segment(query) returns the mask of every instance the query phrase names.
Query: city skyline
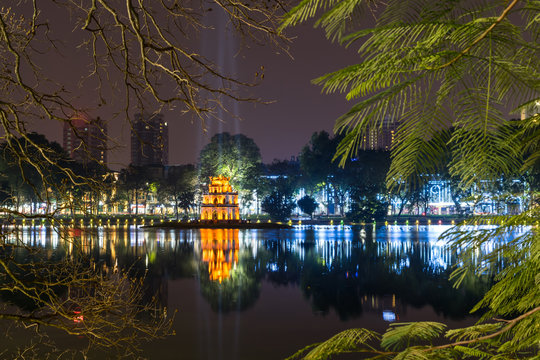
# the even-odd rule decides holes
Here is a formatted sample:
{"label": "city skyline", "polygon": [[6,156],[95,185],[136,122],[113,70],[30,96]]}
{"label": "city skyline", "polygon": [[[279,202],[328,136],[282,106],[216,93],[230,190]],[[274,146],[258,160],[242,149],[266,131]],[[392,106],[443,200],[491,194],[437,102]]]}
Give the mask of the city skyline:
{"label": "city skyline", "polygon": [[[230,31],[202,34],[195,40],[201,52],[227,74],[258,86],[245,88],[244,96],[259,100],[252,102],[237,102],[222,98],[224,107],[208,118],[203,129],[200,119],[185,114],[184,109],[145,107],[144,111],[151,112],[160,111],[167,120],[171,139],[169,159],[170,164],[196,163],[201,150],[216,133],[227,132],[234,134],[241,133],[253,139],[260,147],[264,162],[269,163],[276,159],[287,159],[298,154],[314,132],[324,130],[331,133],[336,119],[348,110],[351,105],[339,94],[321,94],[321,88],[310,82],[317,77],[355,62],[356,54],[355,49],[346,49],[325,39],[324,32],[309,25],[302,25],[286,32],[291,39],[288,54],[282,49],[263,44],[245,43],[242,39],[232,36]],[[59,24],[59,32],[51,35],[65,39],[59,47],[63,57],[52,53],[40,58],[40,65],[48,70],[54,78],[73,94],[72,106],[83,111],[93,118],[107,119],[109,142],[108,164],[113,169],[125,168],[131,162],[131,127],[128,120],[143,110],[140,103],[133,103],[127,110],[117,105],[126,96],[115,86],[121,79],[111,78],[109,84],[112,88],[103,100],[100,96],[100,85],[85,79],[86,53],[77,46],[79,40],[73,33],[68,23]],[[29,119],[29,129],[43,134],[52,141],[62,144],[62,124],[56,121],[37,121]],[[214,12],[209,15],[208,23],[216,26],[223,20]],[[55,8],[50,14],[52,22],[64,15]]]}

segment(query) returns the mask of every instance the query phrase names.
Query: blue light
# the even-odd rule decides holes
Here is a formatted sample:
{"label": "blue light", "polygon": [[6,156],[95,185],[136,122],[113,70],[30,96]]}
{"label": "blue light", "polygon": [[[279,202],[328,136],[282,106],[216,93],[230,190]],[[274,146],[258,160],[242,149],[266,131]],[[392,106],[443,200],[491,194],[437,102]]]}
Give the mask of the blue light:
{"label": "blue light", "polygon": [[392,322],[396,320],[396,316],[394,312],[390,311],[383,311],[383,320],[385,321]]}

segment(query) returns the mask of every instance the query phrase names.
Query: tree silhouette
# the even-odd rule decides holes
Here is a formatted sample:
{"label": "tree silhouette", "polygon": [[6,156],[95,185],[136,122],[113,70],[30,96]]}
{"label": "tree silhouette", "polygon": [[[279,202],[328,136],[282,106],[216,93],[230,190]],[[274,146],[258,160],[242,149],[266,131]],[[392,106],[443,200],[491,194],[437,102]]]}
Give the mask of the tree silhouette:
{"label": "tree silhouette", "polygon": [[305,196],[298,200],[297,203],[298,207],[302,210],[301,211],[313,218],[313,213],[316,209],[318,207],[318,203],[311,197],[309,195],[305,195]]}

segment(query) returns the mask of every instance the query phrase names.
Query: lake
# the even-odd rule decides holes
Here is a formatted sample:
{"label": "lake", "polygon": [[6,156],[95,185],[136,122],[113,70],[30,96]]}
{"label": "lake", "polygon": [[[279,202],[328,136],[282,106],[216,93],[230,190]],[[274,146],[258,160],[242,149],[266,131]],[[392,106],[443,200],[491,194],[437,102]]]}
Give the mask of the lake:
{"label": "lake", "polygon": [[[81,241],[85,252],[96,260],[104,269],[135,267],[147,271],[146,284],[149,294],[156,294],[169,313],[177,310],[173,327],[175,335],[145,345],[143,356],[153,359],[282,359],[311,343],[318,342],[348,328],[363,327],[382,332],[393,322],[426,321],[446,322],[451,328],[473,324],[478,318],[467,313],[490,286],[489,277],[468,277],[460,288],[454,289],[448,278],[457,259],[439,236],[451,226],[403,226],[391,225],[382,227],[302,226],[284,230],[244,230],[210,229],[184,230],[147,230],[133,227],[109,229],[99,228],[88,232],[77,230],[72,234]],[[47,228],[25,228],[21,235],[26,244],[47,249],[51,257],[60,256],[67,251],[56,233]]]}

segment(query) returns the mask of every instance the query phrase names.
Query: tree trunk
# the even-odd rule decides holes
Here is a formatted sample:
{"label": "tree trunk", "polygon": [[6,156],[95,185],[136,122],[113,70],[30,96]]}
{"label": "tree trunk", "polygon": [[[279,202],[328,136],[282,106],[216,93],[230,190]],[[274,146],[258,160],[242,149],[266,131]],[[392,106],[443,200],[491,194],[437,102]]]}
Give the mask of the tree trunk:
{"label": "tree trunk", "polygon": [[135,192],[135,198],[136,210],[135,215],[138,215],[138,189],[136,189]]}

